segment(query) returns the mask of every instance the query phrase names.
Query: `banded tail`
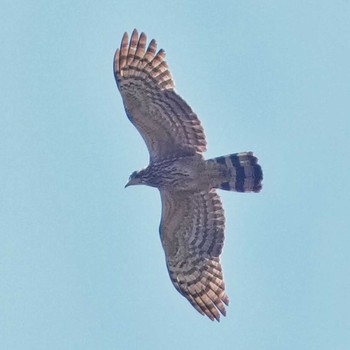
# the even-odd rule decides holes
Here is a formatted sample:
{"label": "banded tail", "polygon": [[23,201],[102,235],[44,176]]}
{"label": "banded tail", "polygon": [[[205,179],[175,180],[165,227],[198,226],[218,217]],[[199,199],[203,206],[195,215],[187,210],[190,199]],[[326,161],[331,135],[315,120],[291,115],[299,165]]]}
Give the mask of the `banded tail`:
{"label": "banded tail", "polygon": [[229,191],[244,192],[258,192],[261,190],[262,186],[261,182],[263,178],[262,170],[259,164],[257,164],[258,159],[254,156],[252,152],[240,152],[242,153],[237,153],[219,157],[208,160],[208,162],[215,162],[216,164],[220,164],[220,169],[224,174],[219,183],[214,186],[218,188]]}

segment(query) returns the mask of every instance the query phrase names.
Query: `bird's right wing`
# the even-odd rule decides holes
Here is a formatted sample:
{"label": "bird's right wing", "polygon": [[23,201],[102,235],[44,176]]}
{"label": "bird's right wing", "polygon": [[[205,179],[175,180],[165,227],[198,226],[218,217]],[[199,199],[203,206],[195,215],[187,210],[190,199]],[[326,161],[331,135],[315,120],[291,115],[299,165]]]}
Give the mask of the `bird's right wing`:
{"label": "bird's right wing", "polygon": [[140,37],[135,29],[129,42],[127,33],[124,34],[120,48],[116,51],[114,59],[114,73],[118,88],[119,88],[128,117],[141,134],[149,150],[151,162],[161,160],[175,156],[183,156],[200,154],[206,150],[206,142],[204,132],[199,120],[191,108],[174,90],[175,86],[167,65],[164,51],[160,50],[156,54],[157,46],[155,40],[151,40],[146,51],[146,35],[142,32]]}
{"label": "bird's right wing", "polygon": [[225,219],[221,201],[215,190],[186,194],[161,190],[162,206],[162,216],[160,228],[160,235],[166,258],[167,265],[170,277],[177,290],[186,297],[198,312],[207,316],[212,320],[220,320],[220,314],[226,315],[224,304],[228,305],[229,300],[225,292],[222,269],[219,258],[224,242],[224,231]]}

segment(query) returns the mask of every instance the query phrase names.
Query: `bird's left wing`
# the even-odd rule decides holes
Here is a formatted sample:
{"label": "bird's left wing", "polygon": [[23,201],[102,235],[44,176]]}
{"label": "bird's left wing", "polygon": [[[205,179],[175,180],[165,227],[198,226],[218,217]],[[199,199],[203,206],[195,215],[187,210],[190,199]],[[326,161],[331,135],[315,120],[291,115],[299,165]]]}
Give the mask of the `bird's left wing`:
{"label": "bird's left wing", "polygon": [[220,320],[220,313],[225,316],[226,312],[224,304],[228,305],[229,300],[225,292],[222,269],[219,258],[224,242],[224,214],[220,199],[215,190],[198,192],[189,194],[161,190],[162,208],[162,217],[160,227],[160,235],[166,258],[167,265],[170,277],[175,287],[193,306],[200,314],[208,316],[212,320]]}
{"label": "bird's left wing", "polygon": [[175,156],[182,156],[200,154],[206,150],[206,142],[204,132],[199,120],[191,108],[174,90],[174,83],[165,60],[165,53],[162,49],[157,52],[157,46],[155,40],[151,40],[146,50],[147,37],[143,32],[139,37],[138,32],[134,30],[129,43],[128,33],[124,34],[120,48],[116,51],[114,59],[114,73],[118,88],[119,88],[128,117],[141,134],[149,150],[151,162],[161,160]]}

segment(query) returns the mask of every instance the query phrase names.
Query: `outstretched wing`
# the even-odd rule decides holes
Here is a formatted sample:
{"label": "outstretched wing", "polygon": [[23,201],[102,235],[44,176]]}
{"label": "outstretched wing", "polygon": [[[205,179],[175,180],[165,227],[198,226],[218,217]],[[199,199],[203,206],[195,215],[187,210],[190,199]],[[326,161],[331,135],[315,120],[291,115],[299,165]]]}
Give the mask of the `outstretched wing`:
{"label": "outstretched wing", "polygon": [[155,40],[151,40],[146,51],[147,38],[143,32],[139,37],[138,32],[134,29],[129,44],[128,33],[124,34],[120,48],[116,51],[114,59],[114,75],[123,100],[127,116],[141,134],[149,150],[151,162],[160,160],[175,156],[185,156],[204,152],[206,148],[206,142],[204,132],[199,120],[191,108],[174,90],[175,86],[165,60],[165,52],[161,49],[156,54],[157,46]]}
{"label": "outstretched wing", "polygon": [[177,290],[186,297],[198,312],[207,316],[212,320],[220,320],[220,314],[227,315],[224,304],[228,305],[229,300],[225,292],[222,269],[219,258],[224,242],[224,231],[225,219],[221,201],[215,190],[187,194],[161,191],[162,207],[162,216],[160,228],[160,233],[170,277]]}

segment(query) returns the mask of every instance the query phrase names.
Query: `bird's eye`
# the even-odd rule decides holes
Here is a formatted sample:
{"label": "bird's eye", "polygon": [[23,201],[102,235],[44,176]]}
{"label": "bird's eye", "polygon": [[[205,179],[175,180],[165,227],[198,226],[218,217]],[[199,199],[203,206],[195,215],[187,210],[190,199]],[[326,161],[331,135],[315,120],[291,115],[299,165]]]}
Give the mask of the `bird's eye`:
{"label": "bird's eye", "polygon": [[138,177],[138,175],[137,171],[134,171],[130,176],[129,180],[133,179]]}

